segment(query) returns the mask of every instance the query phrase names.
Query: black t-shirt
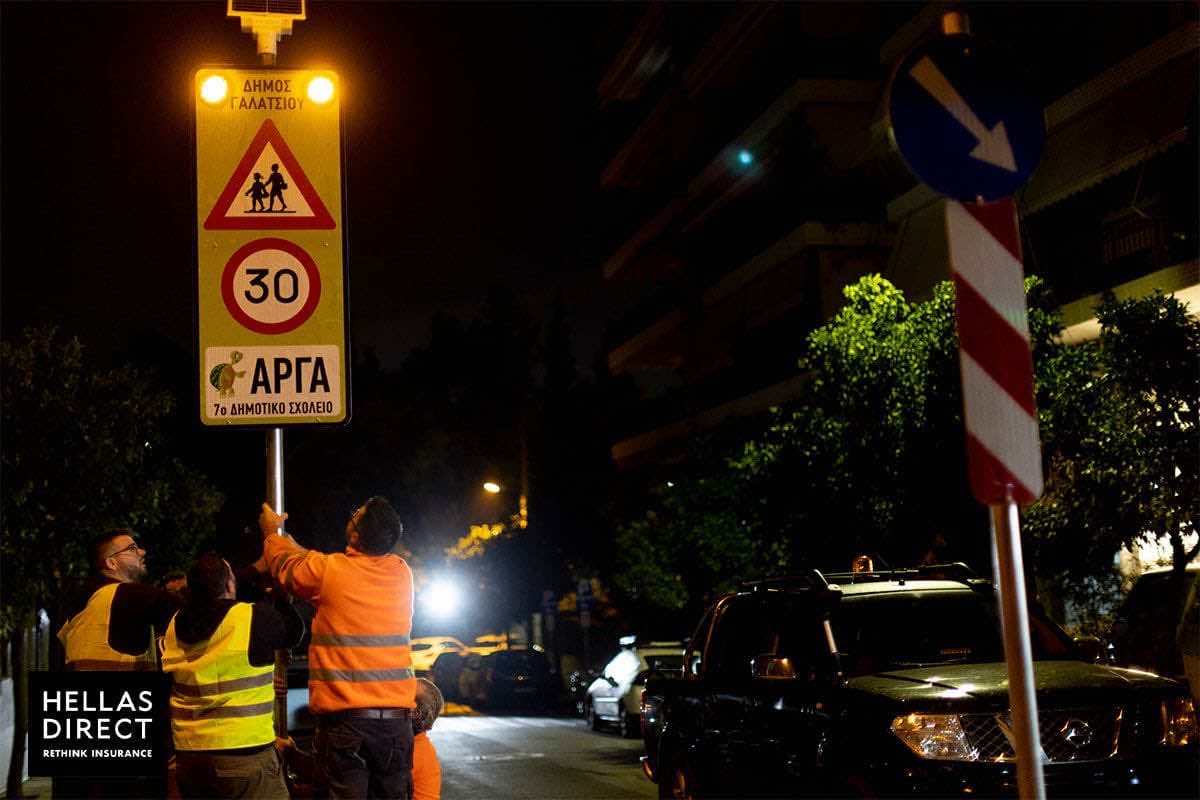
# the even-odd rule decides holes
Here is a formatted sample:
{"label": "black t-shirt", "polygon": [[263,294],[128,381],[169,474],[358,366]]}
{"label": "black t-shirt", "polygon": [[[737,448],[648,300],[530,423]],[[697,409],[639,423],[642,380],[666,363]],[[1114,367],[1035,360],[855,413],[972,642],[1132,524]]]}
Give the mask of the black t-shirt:
{"label": "black t-shirt", "polygon": [[[125,655],[137,656],[145,652],[150,641],[150,628],[157,634],[164,633],[171,618],[180,606],[179,597],[168,591],[145,583],[119,583],[113,598],[110,614],[108,636],[108,646]],[[118,582],[108,577],[93,577],[86,582],[68,604],[65,619],[70,619],[82,611],[94,593],[106,585]]]}

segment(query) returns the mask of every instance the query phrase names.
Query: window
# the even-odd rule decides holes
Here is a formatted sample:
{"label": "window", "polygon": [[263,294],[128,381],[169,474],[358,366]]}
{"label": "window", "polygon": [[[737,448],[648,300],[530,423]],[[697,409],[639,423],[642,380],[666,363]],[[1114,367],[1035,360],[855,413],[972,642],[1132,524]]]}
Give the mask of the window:
{"label": "window", "polygon": [[709,674],[731,679],[747,679],[751,677],[751,666],[755,659],[765,656],[787,660],[791,671],[797,678],[813,679],[830,661],[820,617],[809,597],[776,592],[759,595],[743,595],[736,598],[722,612],[707,653]]}
{"label": "window", "polygon": [[[833,631],[847,674],[852,676],[908,667],[961,663],[983,663],[1004,661],[1004,654],[997,607],[992,597],[967,590],[958,591],[892,592],[843,599],[832,621]],[[1031,642],[1035,660],[1076,658],[1071,645],[1053,625],[1033,611],[1030,617]]]}

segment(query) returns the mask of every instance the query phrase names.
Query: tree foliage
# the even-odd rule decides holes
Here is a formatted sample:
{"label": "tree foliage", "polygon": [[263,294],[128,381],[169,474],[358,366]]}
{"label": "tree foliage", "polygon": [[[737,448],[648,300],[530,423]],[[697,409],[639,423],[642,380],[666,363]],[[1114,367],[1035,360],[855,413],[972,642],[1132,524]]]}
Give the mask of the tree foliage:
{"label": "tree foliage", "polygon": [[3,579],[0,591],[0,635],[9,635],[41,607],[52,609],[63,580],[88,572],[86,546],[93,535],[109,527],[126,526],[136,529],[157,571],[186,567],[200,541],[213,535],[212,521],[222,499],[205,480],[169,453],[162,429],[174,400],[156,385],[150,372],[132,368],[105,370],[90,365],[78,340],[62,338],[53,328],[26,331],[21,341],[0,343],[3,447],[0,457],[4,475],[2,498],[3,528],[0,556]]}
{"label": "tree foliage", "polygon": [[[799,368],[808,380],[796,401],[771,413],[756,430],[724,452],[706,456],[695,471],[658,490],[645,513],[619,526],[617,586],[634,598],[666,610],[698,605],[699,598],[746,579],[805,566],[845,568],[852,553],[875,553],[889,563],[963,559],[984,573],[990,569],[987,511],[970,496],[964,445],[953,286],[942,282],[924,302],[911,303],[886,280],[874,274],[844,289],[846,304],[832,320],[809,334]],[[1196,322],[1178,302],[1160,296],[1121,303],[1109,299],[1098,311],[1103,334],[1095,346],[1068,346],[1057,340],[1062,328],[1044,283],[1033,277],[1025,282],[1048,489],[1043,500],[1027,509],[1026,537],[1034,542],[1037,568],[1060,585],[1090,585],[1110,571],[1116,550],[1150,534],[1170,537],[1179,565],[1197,554],[1182,545],[1195,530],[1200,450],[1196,424],[1200,355]]]}
{"label": "tree foliage", "polygon": [[1039,566],[1069,588],[1111,571],[1113,555],[1121,547],[1135,548],[1142,540],[1168,540],[1177,570],[1200,554],[1200,543],[1195,540],[1200,512],[1200,407],[1200,324],[1177,299],[1158,295],[1121,301],[1108,296],[1096,310],[1102,333],[1097,341],[1077,347],[1063,347],[1053,355],[1055,366],[1042,410],[1044,454],[1048,469],[1045,497],[1027,511],[1028,527],[1037,541]]}

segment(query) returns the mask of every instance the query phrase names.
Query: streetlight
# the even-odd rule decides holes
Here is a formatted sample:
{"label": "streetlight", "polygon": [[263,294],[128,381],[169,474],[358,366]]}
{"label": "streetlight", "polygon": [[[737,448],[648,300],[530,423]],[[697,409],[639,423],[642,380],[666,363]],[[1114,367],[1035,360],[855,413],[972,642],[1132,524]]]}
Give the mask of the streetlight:
{"label": "streetlight", "polygon": [[[528,526],[528,503],[526,494],[523,492],[519,495],[518,504],[517,527],[525,530]],[[488,480],[481,485],[485,492],[493,495],[498,494],[502,491],[502,486],[498,483],[494,481]]]}

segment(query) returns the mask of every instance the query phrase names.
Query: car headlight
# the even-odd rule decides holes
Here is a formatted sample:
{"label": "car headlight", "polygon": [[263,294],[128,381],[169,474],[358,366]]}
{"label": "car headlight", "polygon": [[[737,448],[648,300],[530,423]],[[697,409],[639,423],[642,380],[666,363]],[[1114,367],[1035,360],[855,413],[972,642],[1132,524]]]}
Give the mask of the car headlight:
{"label": "car headlight", "polygon": [[1163,732],[1162,745],[1172,747],[1183,747],[1197,742],[1197,718],[1193,700],[1189,697],[1176,697],[1162,702],[1161,709]]}
{"label": "car headlight", "polygon": [[957,715],[913,713],[893,719],[890,730],[920,758],[940,760],[975,761],[979,758],[979,751],[971,746]]}

